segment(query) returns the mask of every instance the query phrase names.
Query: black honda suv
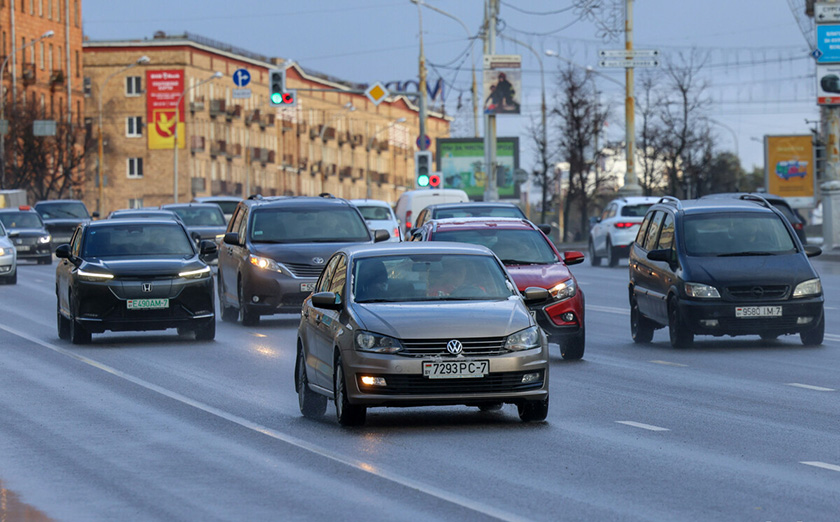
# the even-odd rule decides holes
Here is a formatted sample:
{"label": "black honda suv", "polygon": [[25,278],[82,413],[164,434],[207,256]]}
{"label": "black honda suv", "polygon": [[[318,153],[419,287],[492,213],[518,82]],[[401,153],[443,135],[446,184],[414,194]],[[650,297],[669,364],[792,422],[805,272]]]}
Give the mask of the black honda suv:
{"label": "black honda suv", "polygon": [[825,322],[821,281],[808,258],[822,253],[818,247],[802,246],[788,220],[764,198],[756,195],[744,195],[737,199],[720,198],[681,201],[672,197],[665,197],[649,208],[630,251],[629,270],[629,298],[631,310],[631,333],[635,342],[650,342],[655,329],[667,326],[671,345],[675,347],[691,346],[695,335],[757,335],[766,340],[789,334],[799,334],[804,345],[818,345],[823,342]]}
{"label": "black honda suv", "polygon": [[357,208],[346,200],[326,194],[315,197],[272,197],[252,196],[240,202],[230,221],[218,254],[218,289],[223,321],[241,320],[244,326],[258,325],[261,315],[300,312],[303,301],[312,291],[326,261],[341,247],[356,243],[370,243],[388,240],[391,234],[386,230],[370,231]]}

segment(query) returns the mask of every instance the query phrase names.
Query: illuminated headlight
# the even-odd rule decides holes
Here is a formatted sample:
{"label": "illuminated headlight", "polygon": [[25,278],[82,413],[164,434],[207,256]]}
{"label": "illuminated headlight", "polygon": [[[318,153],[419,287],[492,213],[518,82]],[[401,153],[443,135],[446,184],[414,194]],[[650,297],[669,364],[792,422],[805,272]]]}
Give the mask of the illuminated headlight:
{"label": "illuminated headlight", "polygon": [[380,353],[396,353],[402,349],[402,345],[397,339],[387,336],[368,332],[360,331],[355,335],[355,346],[356,350],[360,351]]}
{"label": "illuminated headlight", "polygon": [[11,255],[13,252],[13,250],[9,248],[4,248],[0,247],[0,256],[2,256]]}
{"label": "illuminated headlight", "polygon": [[181,271],[178,275],[183,278],[198,279],[210,274],[211,271],[209,267],[205,266],[205,267],[199,269],[182,272]]}
{"label": "illuminated headlight", "polygon": [[798,284],[795,288],[793,295],[794,298],[818,295],[822,293],[820,278],[809,280]]}
{"label": "illuminated headlight", "polygon": [[51,240],[51,236],[49,235],[45,235],[47,236],[42,236],[38,238],[39,243],[44,244],[49,243]]}
{"label": "illuminated headlight", "polygon": [[534,326],[508,336],[505,345],[506,349],[515,351],[532,349],[539,347],[540,339],[540,334],[538,326]]}
{"label": "illuminated headlight", "polygon": [[253,265],[259,268],[266,270],[274,271],[288,274],[288,270],[284,270],[284,267],[275,261],[269,258],[253,255],[249,255],[249,262]]}
{"label": "illuminated headlight", "polygon": [[371,376],[364,376],[360,377],[362,384],[369,386],[386,386],[386,382],[385,378],[381,377]]}
{"label": "illuminated headlight", "polygon": [[113,274],[104,273],[90,272],[82,270],[78,270],[76,275],[80,279],[86,281],[106,281],[114,278]]}
{"label": "illuminated headlight", "polygon": [[576,285],[574,279],[569,279],[562,282],[549,289],[549,292],[552,297],[559,300],[567,299],[576,295]]}
{"label": "illuminated headlight", "polygon": [[685,293],[690,297],[699,298],[720,298],[719,292],[715,287],[708,285],[696,283],[685,283],[684,286]]}

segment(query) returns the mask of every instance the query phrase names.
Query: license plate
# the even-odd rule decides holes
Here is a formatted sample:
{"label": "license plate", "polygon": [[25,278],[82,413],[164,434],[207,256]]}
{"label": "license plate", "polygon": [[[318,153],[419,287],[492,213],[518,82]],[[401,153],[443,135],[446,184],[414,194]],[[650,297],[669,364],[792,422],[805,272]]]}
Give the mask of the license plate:
{"label": "license plate", "polygon": [[300,291],[303,292],[313,292],[315,288],[315,283],[301,283],[300,286]]}
{"label": "license plate", "polygon": [[536,321],[537,319],[536,311],[534,310],[529,310],[529,312],[533,319]]}
{"label": "license plate", "polygon": [[22,252],[26,252],[30,251],[32,247],[29,245],[17,245],[16,248],[17,251]]}
{"label": "license plate", "polygon": [[164,309],[169,307],[169,299],[131,299],[127,301],[127,308],[136,310],[141,309]]}
{"label": "license plate", "polygon": [[782,316],[782,306],[748,306],[746,307],[736,307],[735,312],[735,316],[739,318],[768,317],[778,317]]}
{"label": "license plate", "polygon": [[489,360],[460,360],[456,361],[423,361],[423,376],[431,379],[454,378],[481,378],[488,374],[489,370]]}

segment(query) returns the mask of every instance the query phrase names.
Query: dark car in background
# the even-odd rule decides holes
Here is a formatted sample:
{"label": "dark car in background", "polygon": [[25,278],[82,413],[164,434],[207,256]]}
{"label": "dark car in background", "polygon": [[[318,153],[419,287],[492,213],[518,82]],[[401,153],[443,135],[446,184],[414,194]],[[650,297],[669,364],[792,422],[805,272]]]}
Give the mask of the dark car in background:
{"label": "dark car in background", "polygon": [[180,222],[180,217],[173,210],[151,209],[118,209],[109,213],[106,219],[172,219]]}
{"label": "dark car in background", "polygon": [[735,192],[733,193],[720,193],[703,196],[701,199],[714,198],[730,198],[737,199],[744,195],[752,194],[763,198],[767,201],[784,215],[790,223],[797,235],[803,245],[807,245],[807,236],[805,230],[806,221],[797,209],[792,208],[785,198],[776,195],[764,193],[753,193]]}
{"label": "dark car in background", "polygon": [[[226,230],[227,222],[220,206],[214,203],[185,203],[183,204],[172,204],[162,205],[160,209],[174,211],[184,224],[193,240],[198,244],[203,240],[208,240],[220,244]],[[215,262],[217,258],[215,253],[211,258],[205,260]]]}
{"label": "dark car in background", "polygon": [[205,196],[203,197],[197,197],[193,198],[193,202],[200,203],[214,203],[220,206],[228,224],[232,216],[239,203],[243,198],[235,196]]}
{"label": "dark car in background", "polygon": [[52,258],[51,237],[39,213],[27,205],[21,207],[0,209],[0,220],[6,229],[9,238],[14,245],[17,253],[17,260],[35,260],[39,264],[52,264]]}
{"label": "dark car in background", "polygon": [[511,203],[501,202],[457,202],[455,203],[444,203],[429,205],[418,214],[414,224],[414,229],[419,229],[428,221],[435,219],[462,218],[473,217],[501,217],[527,219],[525,215],[520,208]]}
{"label": "dark car in background", "polygon": [[79,200],[69,199],[47,200],[36,203],[33,208],[40,214],[51,237],[51,245],[53,252],[58,245],[68,243],[77,225],[88,222],[93,218],[98,218],[100,213],[94,212],[92,216],[83,202]]}
{"label": "dark car in background", "polygon": [[61,245],[56,252],[59,262],[56,270],[57,328],[59,337],[77,344],[91,342],[91,334],[109,331],[138,331],[177,328],[180,335],[193,331],[197,340],[212,340],[215,336],[215,299],[211,269],[199,257],[216,251],[215,243],[204,241],[197,249],[182,223],[172,220],[101,220],[78,226],[69,244]]}

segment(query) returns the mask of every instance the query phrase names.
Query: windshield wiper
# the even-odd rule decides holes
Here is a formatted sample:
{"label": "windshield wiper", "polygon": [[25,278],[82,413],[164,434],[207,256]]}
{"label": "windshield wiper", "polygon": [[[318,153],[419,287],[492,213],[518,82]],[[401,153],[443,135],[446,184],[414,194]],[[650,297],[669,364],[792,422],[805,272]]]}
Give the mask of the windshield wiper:
{"label": "windshield wiper", "polygon": [[730,253],[718,254],[717,257],[724,257],[747,256],[773,256],[778,254],[774,252],[758,251],[745,251],[743,252],[736,252]]}
{"label": "windshield wiper", "polygon": [[529,261],[510,259],[502,259],[501,261],[506,265],[527,265],[544,264],[537,262],[533,261]]}

